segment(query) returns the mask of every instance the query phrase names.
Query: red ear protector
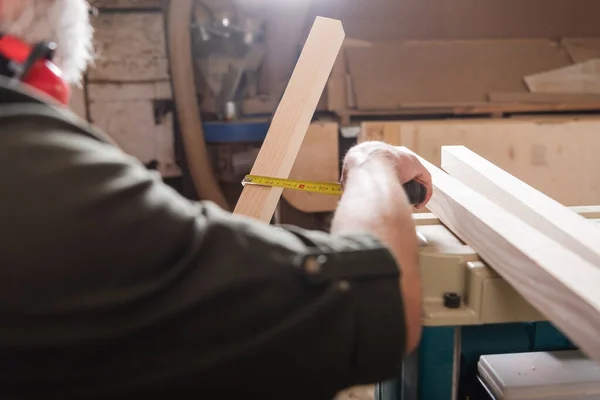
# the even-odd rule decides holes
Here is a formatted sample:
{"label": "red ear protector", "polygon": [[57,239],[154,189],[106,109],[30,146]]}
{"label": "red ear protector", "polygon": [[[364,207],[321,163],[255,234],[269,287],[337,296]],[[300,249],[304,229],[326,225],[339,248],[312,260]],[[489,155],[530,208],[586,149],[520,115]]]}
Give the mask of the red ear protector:
{"label": "red ear protector", "polygon": [[63,80],[61,71],[52,61],[56,47],[55,43],[45,42],[39,43],[32,47],[28,44],[12,36],[0,34],[0,75],[6,76],[21,82],[34,88],[51,97],[66,106],[69,102],[71,92],[68,84]]}

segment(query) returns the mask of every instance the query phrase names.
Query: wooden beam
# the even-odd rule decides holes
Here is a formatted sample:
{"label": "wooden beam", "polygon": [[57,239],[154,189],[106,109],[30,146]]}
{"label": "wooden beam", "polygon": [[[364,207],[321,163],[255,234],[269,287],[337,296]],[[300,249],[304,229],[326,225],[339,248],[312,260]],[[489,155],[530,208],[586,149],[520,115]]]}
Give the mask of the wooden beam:
{"label": "wooden beam", "polygon": [[433,175],[434,194],[428,207],[453,233],[475,250],[482,259],[509,283],[532,305],[540,311],[591,358],[600,361],[600,293],[600,269],[535,229],[486,197],[465,185],[417,155],[420,160]]}
{"label": "wooden beam", "polygon": [[[288,178],[301,145],[345,37],[344,31],[340,21],[317,16],[281,101],[275,113],[266,137],[250,174],[282,178]],[[270,221],[282,193],[282,189],[248,185],[244,188],[233,213],[249,216],[266,222]]]}
{"label": "wooden beam", "polygon": [[442,146],[442,169],[465,184],[488,198],[528,224],[593,264],[600,267],[600,230],[586,219],[551,198],[510,174],[464,146]]}

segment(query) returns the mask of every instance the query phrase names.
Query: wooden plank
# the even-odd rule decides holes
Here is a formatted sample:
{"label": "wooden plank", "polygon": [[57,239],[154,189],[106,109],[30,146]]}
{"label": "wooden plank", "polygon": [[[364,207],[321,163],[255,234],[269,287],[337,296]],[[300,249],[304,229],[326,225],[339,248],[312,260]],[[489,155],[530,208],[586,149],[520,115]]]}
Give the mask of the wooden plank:
{"label": "wooden plank", "polygon": [[432,174],[434,193],[428,207],[452,232],[465,242],[491,267],[519,292],[528,302],[542,313],[590,357],[600,362],[600,341],[597,336],[600,329],[600,269],[591,264],[532,227],[484,196],[445,173],[419,156],[419,158]]}
{"label": "wooden plank", "polygon": [[563,204],[569,206],[593,205],[600,204],[600,175],[589,171],[600,171],[600,159],[597,154],[597,150],[600,146],[600,118],[551,118],[537,117],[529,119],[498,119],[390,122],[371,122],[363,123],[359,140],[381,140],[393,145],[406,146],[436,166],[441,167],[441,146],[450,145],[465,145],[508,172]]}
{"label": "wooden plank", "polygon": [[168,61],[165,40],[164,20],[162,12],[130,12],[126,13],[101,13],[92,20],[95,31],[95,39],[97,56],[94,67],[89,70],[88,74],[90,82],[138,82],[170,79]]}
{"label": "wooden plank", "polygon": [[588,219],[600,219],[600,205],[595,205],[593,206],[580,206],[570,207],[571,211],[575,212],[584,217]]}
{"label": "wooden plank", "polygon": [[413,105],[441,104],[480,103],[487,102],[488,93],[497,91],[514,92],[527,92],[522,76],[572,64],[570,57],[560,45],[549,40],[523,40],[420,41],[373,42],[370,47],[347,47],[345,51],[352,80],[357,110],[392,110]]}
{"label": "wooden plank", "polygon": [[[283,97],[274,115],[271,125],[250,174],[288,178],[307,130],[343,42],[345,35],[341,21],[318,17],[313,25]],[[245,186],[233,212],[270,222],[282,192],[282,188],[271,188],[252,186]]]}
{"label": "wooden plank", "polygon": [[[304,180],[322,182],[338,182],[340,177],[339,170],[339,124],[335,122],[313,122],[307,131],[289,176],[290,179]],[[297,209],[306,213],[325,212],[335,209],[339,200],[339,196],[335,196],[316,193],[304,192],[296,190],[286,189],[282,194],[284,199]]]}
{"label": "wooden plank", "polygon": [[525,76],[524,80],[529,90],[536,93],[569,93],[592,94],[600,94],[600,59],[593,59],[588,61],[540,73]]}
{"label": "wooden plank", "polygon": [[464,146],[442,146],[442,169],[468,186],[476,190],[528,224],[582,257],[592,264],[600,267],[600,230],[585,218],[572,211],[553,199],[525,183]]}

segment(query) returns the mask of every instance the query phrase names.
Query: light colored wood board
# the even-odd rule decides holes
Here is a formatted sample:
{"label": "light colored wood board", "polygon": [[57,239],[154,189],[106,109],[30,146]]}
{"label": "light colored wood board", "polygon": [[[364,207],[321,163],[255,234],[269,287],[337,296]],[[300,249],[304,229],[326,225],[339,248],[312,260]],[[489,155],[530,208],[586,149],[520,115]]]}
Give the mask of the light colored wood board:
{"label": "light colored wood board", "polygon": [[600,58],[600,38],[565,38],[560,42],[569,54],[574,63],[581,63],[596,58]]}
{"label": "light colored wood board", "polygon": [[415,104],[442,103],[448,104],[486,102],[488,93],[497,91],[512,92],[527,92],[522,76],[549,69],[562,67],[571,64],[570,58],[564,49],[555,42],[541,40],[483,40],[461,41],[412,41],[378,42],[368,47],[347,47],[345,51],[356,97],[356,108],[360,110],[370,110],[395,109]]}
{"label": "light colored wood board", "polygon": [[575,343],[592,359],[600,362],[600,344],[597,333],[600,329],[600,269],[560,245],[487,198],[448,175],[438,168],[421,158],[432,175],[434,192],[428,208],[457,236],[475,250],[480,258],[510,284],[530,303]]}
{"label": "light colored wood board", "polygon": [[359,141],[376,140],[408,147],[436,166],[441,167],[441,145],[465,145],[501,168],[563,204],[570,206],[593,205],[600,204],[600,175],[589,171],[600,171],[600,159],[597,154],[597,149],[600,145],[600,118],[578,119],[538,118],[533,120],[517,119],[450,120],[444,121],[388,122],[371,122],[363,123]]}
{"label": "light colored wood board", "polygon": [[[595,222],[596,220],[600,219],[600,205],[598,206],[578,206],[568,207],[569,210],[587,219],[587,220]],[[412,216],[416,226],[421,226],[436,225],[440,224],[439,219],[432,213],[413,213]]]}
{"label": "light colored wood board", "polygon": [[106,81],[115,82],[131,82],[165,80],[170,79],[168,61],[166,51],[163,13],[157,12],[129,12],[127,13],[101,13],[96,17],[92,19],[95,31],[95,44],[97,56],[94,67],[90,67],[88,75],[90,82]]}
{"label": "light colored wood board", "polygon": [[[335,122],[313,122],[307,131],[289,176],[290,179],[304,180],[320,182],[339,182],[339,124]],[[307,213],[316,212],[325,212],[335,209],[339,200],[339,196],[328,195],[285,189],[282,196],[293,206],[299,210]]]}
{"label": "light colored wood board", "polygon": [[524,93],[516,92],[493,92],[488,94],[488,97],[491,102],[508,103],[530,103],[553,104],[581,104],[592,103],[597,105],[600,110],[600,95],[593,94],[565,93],[534,93],[528,92]]}
{"label": "light colored wood board", "polygon": [[178,0],[169,2],[167,21],[168,45],[170,68],[172,78],[173,92],[180,131],[185,152],[189,171],[196,191],[200,199],[213,202],[223,209],[229,211],[230,206],[218,183],[209,160],[209,154],[207,149],[197,96],[197,89],[195,83],[195,72],[192,55],[191,25],[195,2],[191,0]]}
{"label": "light colored wood board", "polygon": [[88,121],[87,108],[87,101],[86,101],[84,84],[80,85],[82,86],[71,85],[71,97],[68,108],[84,120]]}
{"label": "light colored wood board", "polygon": [[435,225],[440,223],[438,218],[435,215],[431,213],[413,213],[413,215],[412,216],[416,226],[420,226]]}
{"label": "light colored wood board", "polygon": [[[90,101],[89,106],[91,122],[107,133],[119,146],[125,152],[135,157],[145,164],[155,160],[159,163],[159,170],[162,176],[166,177],[179,176],[181,172],[175,160],[173,125],[173,114],[169,111],[156,125],[153,100],[165,98],[157,96],[153,98],[146,96],[154,90],[157,84],[145,84],[148,88],[141,88],[141,84],[133,84],[129,90],[128,85],[91,84],[88,88]],[[139,98],[134,98],[133,93],[142,94]]]}
{"label": "light colored wood board", "polygon": [[510,174],[464,146],[442,146],[441,167],[452,176],[491,200],[512,214],[580,256],[592,264],[600,267],[600,230],[586,219],[551,198]]}
{"label": "light colored wood board", "polygon": [[[343,42],[345,34],[340,21],[319,17],[315,21],[281,101],[275,113],[266,137],[250,174],[284,178],[288,178],[307,130]],[[283,189],[252,186],[244,187],[235,209],[235,213],[256,218],[265,222],[270,222]]]}
{"label": "light colored wood board", "polygon": [[110,9],[128,9],[145,8],[161,8],[161,0],[91,0],[89,2],[91,6],[101,9],[103,8]]}
{"label": "light colored wood board", "polygon": [[599,58],[556,69],[549,70],[545,72],[530,75],[523,77],[530,91],[536,93],[568,93],[591,94],[600,94],[600,60]]}
{"label": "light colored wood board", "polygon": [[375,395],[376,389],[375,385],[360,385],[362,386],[357,386],[346,389],[337,393],[333,400],[375,400]]}

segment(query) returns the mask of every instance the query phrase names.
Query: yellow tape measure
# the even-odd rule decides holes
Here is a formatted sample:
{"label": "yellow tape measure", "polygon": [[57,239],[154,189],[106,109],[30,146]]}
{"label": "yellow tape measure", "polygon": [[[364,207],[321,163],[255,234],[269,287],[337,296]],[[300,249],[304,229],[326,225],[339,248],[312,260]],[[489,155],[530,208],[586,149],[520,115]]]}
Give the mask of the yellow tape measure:
{"label": "yellow tape measure", "polygon": [[[254,175],[246,175],[242,182],[242,186],[247,184],[270,187],[275,187],[323,194],[340,196],[343,192],[340,184],[331,182],[316,182],[299,180],[295,180]],[[408,196],[409,200],[412,205],[420,204],[424,201],[427,194],[426,189],[421,183],[416,180],[411,180],[403,185]]]}
{"label": "yellow tape measure", "polygon": [[341,195],[342,193],[341,185],[339,183],[327,182],[316,182],[269,177],[253,175],[246,175],[242,182],[242,186],[248,184],[262,186],[283,188],[330,195]]}

